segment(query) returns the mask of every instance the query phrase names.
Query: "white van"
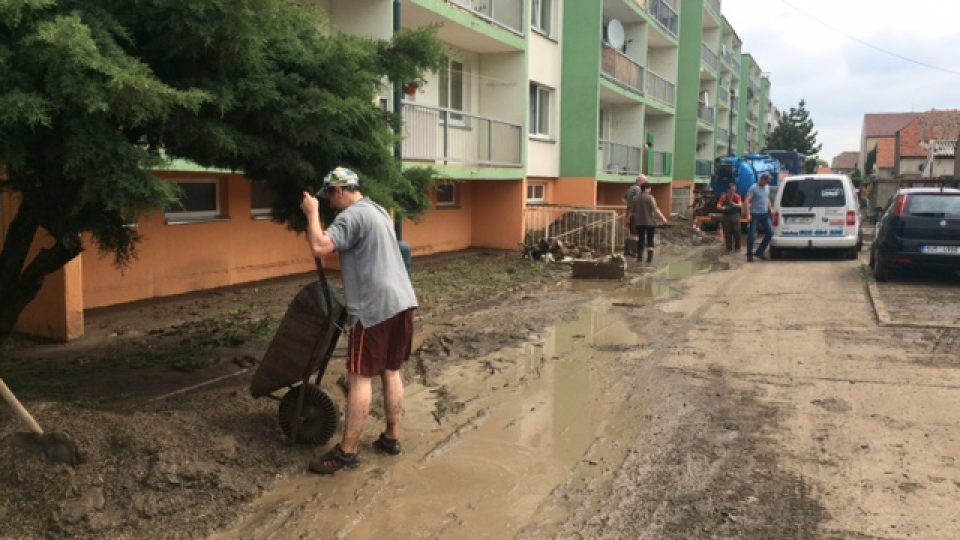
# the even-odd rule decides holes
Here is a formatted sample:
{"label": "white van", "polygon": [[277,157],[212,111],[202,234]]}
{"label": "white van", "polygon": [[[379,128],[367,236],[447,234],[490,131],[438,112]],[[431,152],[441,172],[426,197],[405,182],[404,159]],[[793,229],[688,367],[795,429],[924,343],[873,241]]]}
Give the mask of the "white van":
{"label": "white van", "polygon": [[780,258],[785,249],[840,249],[850,259],[856,259],[862,246],[861,224],[858,196],[852,181],[846,175],[824,174],[790,176],[781,180],[775,196],[772,211],[772,219],[774,227],[770,253],[772,258]]}

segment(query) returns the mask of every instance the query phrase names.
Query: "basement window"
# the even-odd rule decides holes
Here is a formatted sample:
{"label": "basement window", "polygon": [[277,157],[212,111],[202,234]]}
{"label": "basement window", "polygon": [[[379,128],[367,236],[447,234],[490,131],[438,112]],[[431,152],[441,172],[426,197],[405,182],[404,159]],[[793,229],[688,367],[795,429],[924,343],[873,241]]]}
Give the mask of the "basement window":
{"label": "basement window", "polygon": [[272,205],[274,198],[274,192],[266,182],[260,181],[250,181],[251,197],[250,201],[251,205],[251,216],[255,219],[270,219],[272,211]]}
{"label": "basement window", "polygon": [[527,185],[527,191],[526,204],[545,204],[545,184],[539,183],[532,183]]}
{"label": "basement window", "polygon": [[456,185],[452,183],[441,185],[436,187],[436,206],[439,208],[449,208],[457,206],[457,198]]}

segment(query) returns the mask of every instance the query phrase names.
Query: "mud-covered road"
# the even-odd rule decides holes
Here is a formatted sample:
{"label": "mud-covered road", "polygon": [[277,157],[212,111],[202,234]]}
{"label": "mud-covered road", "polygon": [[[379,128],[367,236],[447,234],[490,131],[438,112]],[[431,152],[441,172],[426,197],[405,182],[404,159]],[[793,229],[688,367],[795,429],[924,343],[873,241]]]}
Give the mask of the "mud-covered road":
{"label": "mud-covered road", "polygon": [[[655,275],[636,275],[627,286],[581,285],[549,306],[569,313],[566,320],[532,336],[520,345],[490,352],[438,374],[429,387],[416,384],[409,390],[405,455],[394,459],[366,452],[362,468],[330,478],[293,474],[255,504],[249,516],[215,538],[708,538],[957,538],[960,514],[960,347],[953,329],[878,326],[860,263],[817,258],[745,265],[738,260],[706,259],[673,263]],[[916,297],[922,304],[938,298],[936,285]],[[466,325],[492,315],[479,313],[451,325]],[[938,290],[953,291],[957,282],[946,279]]]}
{"label": "mud-covered road", "polygon": [[[0,489],[14,495],[0,500],[0,538],[194,538],[237,539],[416,538],[885,539],[900,538],[953,539],[960,528],[960,292],[957,276],[924,276],[876,285],[858,262],[817,255],[750,264],[712,248],[677,245],[663,250],[656,266],[630,264],[625,282],[572,282],[559,272],[529,274],[514,262],[481,255],[459,261],[445,275],[443,265],[423,268],[415,278],[482,300],[450,300],[450,294],[428,295],[416,342],[418,349],[403,371],[408,384],[402,456],[378,456],[368,445],[380,431],[381,404],[375,402],[359,469],[326,478],[305,472],[312,449],[284,445],[271,401],[249,399],[244,359],[262,354],[265,322],[282,312],[284,301],[267,305],[267,298],[288,298],[301,282],[260,287],[259,292],[217,293],[196,299],[139,309],[139,327],[125,313],[108,314],[86,345],[48,349],[62,361],[28,377],[35,355],[2,364],[25,387],[41,396],[43,378],[93,365],[116,379],[74,377],[72,386],[54,386],[61,400],[28,401],[44,422],[74,432],[88,458],[76,470],[20,461],[1,446]],[[167,368],[117,362],[146,355],[170,341],[182,357]],[[211,378],[230,367],[236,375],[219,383],[166,397],[191,377]],[[142,381],[136,391],[113,392],[115,400],[92,400],[89,392],[106,392],[106,380]],[[337,361],[323,382],[342,401]],[[0,415],[0,439],[17,427]],[[187,370],[199,357],[223,360]],[[469,275],[471,267],[504,281]],[[209,324],[189,322],[197,309]]]}

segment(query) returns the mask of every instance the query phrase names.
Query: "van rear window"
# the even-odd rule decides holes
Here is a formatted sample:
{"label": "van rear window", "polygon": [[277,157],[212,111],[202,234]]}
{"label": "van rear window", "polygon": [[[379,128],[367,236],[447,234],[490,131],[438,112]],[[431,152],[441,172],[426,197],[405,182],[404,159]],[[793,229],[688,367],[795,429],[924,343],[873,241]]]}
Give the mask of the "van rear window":
{"label": "van rear window", "polygon": [[782,188],[783,192],[781,200],[781,207],[788,208],[833,207],[842,207],[846,205],[845,192],[841,181],[833,179],[806,179],[787,182]]}
{"label": "van rear window", "polygon": [[937,217],[944,218],[960,218],[960,195],[920,194],[909,194],[907,214],[915,216]]}

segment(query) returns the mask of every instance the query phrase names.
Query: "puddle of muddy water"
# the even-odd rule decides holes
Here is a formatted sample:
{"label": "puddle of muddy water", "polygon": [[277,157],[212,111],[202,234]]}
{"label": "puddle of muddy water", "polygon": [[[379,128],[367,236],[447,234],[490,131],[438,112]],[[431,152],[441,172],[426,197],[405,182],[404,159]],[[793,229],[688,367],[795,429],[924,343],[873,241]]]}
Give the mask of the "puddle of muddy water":
{"label": "puddle of muddy water", "polygon": [[575,318],[551,328],[529,342],[447,370],[438,380],[468,406],[441,428],[431,423],[432,393],[425,387],[411,386],[406,404],[408,425],[405,454],[399,459],[380,457],[365,451],[362,470],[338,475],[335,479],[293,478],[264,498],[264,504],[275,507],[255,509],[253,518],[217,537],[270,537],[282,531],[296,537],[299,530],[317,538],[366,538],[401,533],[407,538],[511,538],[535,515],[540,504],[583,458],[602,431],[612,412],[620,405],[620,397],[609,391],[612,382],[620,379],[624,351],[642,340],[630,329],[624,315],[604,297],[583,306]]}

